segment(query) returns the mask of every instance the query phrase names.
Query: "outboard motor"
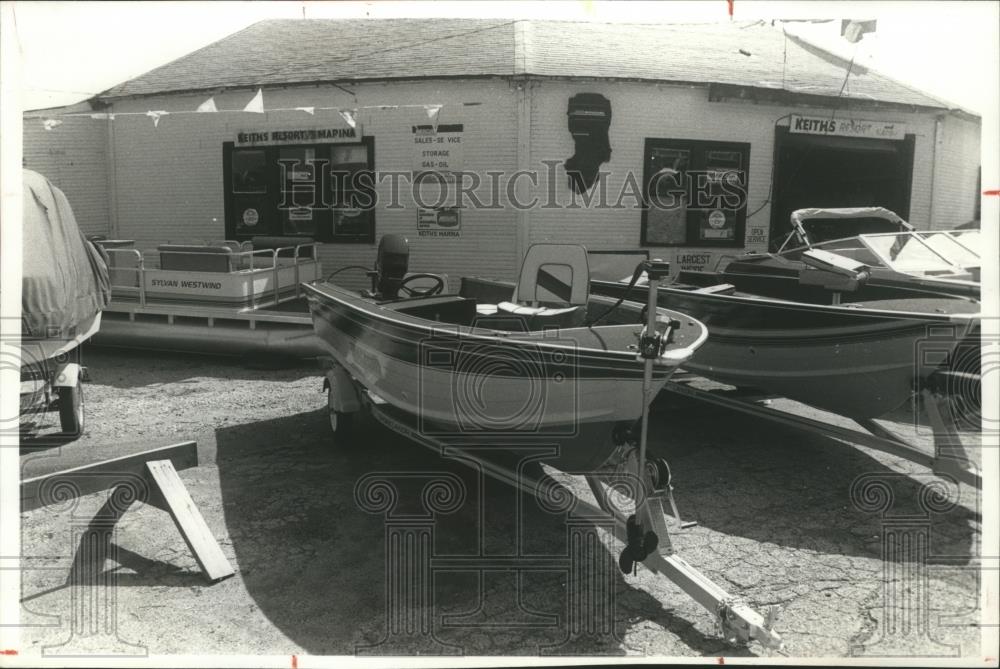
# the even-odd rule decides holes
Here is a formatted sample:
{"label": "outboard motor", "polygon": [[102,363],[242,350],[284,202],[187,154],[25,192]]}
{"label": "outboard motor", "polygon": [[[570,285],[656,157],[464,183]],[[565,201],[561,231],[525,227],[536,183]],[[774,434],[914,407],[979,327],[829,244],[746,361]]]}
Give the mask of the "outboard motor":
{"label": "outboard motor", "polygon": [[611,150],[608,133],[611,121],[611,104],[608,99],[598,93],[580,93],[569,99],[567,114],[569,130],[574,142],[575,150],[574,155],[563,163],[573,192],[582,194],[590,190],[596,182],[601,164],[610,160]]}
{"label": "outboard motor", "polygon": [[372,274],[372,290],[375,295],[384,298],[394,298],[398,296],[399,289],[408,269],[408,261],[409,253],[408,240],[402,235],[389,234],[382,237],[379,243],[375,268]]}

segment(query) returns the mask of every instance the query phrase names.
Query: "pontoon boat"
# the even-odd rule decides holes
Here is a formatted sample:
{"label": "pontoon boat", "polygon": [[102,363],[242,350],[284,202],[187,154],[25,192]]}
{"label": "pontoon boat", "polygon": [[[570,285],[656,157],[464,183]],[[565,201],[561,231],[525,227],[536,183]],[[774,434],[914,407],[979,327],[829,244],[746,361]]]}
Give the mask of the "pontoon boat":
{"label": "pontoon boat", "polygon": [[97,244],[107,256],[111,268],[112,300],[106,311],[104,328],[95,343],[110,346],[236,355],[256,353],[273,353],[308,358],[320,354],[300,284],[318,279],[322,271],[316,255],[316,244],[310,239],[258,237],[246,242],[218,241],[205,243],[161,244],[151,250],[136,249],[133,241],[99,240]]}

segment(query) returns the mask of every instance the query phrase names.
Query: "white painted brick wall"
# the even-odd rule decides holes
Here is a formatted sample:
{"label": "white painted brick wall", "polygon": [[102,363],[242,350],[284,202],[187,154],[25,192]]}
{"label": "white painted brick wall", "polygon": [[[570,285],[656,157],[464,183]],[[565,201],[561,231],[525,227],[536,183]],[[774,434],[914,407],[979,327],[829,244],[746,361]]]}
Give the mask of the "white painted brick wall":
{"label": "white painted brick wall", "polygon": [[[158,242],[220,238],[224,235],[223,142],[234,140],[237,131],[331,125],[343,126],[337,111],[317,111],[314,117],[293,111],[264,113],[164,115],[155,130],[151,118],[118,116],[115,121],[115,148],[119,235],[151,246]],[[308,87],[264,92],[265,108],[292,108],[302,106],[354,108],[379,105],[440,104],[439,124],[464,123],[464,167],[468,170],[513,170],[516,165],[516,136],[515,93],[504,80],[455,82],[426,82],[352,85],[356,98],[332,86]],[[388,180],[377,187],[380,203],[376,211],[376,238],[389,233],[406,234],[411,246],[410,271],[440,272],[456,278],[466,274],[514,278],[517,268],[515,214],[509,210],[463,210],[461,238],[421,238],[416,235],[417,208],[406,193],[401,200],[403,210],[385,210],[390,197]],[[414,147],[411,126],[429,122],[423,108],[360,110],[358,117],[366,135],[375,136],[375,169],[409,171],[413,165]],[[319,253],[327,272],[349,264],[373,265],[376,248],[375,244],[325,244]],[[114,112],[194,110],[207,96],[172,97],[116,103]],[[218,109],[242,109],[254,93],[247,91],[221,94],[214,98]],[[337,278],[345,284],[359,286],[366,282],[362,273],[348,271]],[[477,191],[484,200],[487,190]]]}
{"label": "white painted brick wall", "polygon": [[[342,124],[335,110],[308,115],[302,112],[177,114],[162,117],[156,129],[149,117],[118,115],[113,122],[67,117],[56,130],[45,132],[40,120],[25,119],[25,153],[28,163],[65,190],[86,232],[133,239],[146,248],[165,241],[206,240],[224,236],[223,142],[232,141],[240,130],[288,128]],[[821,114],[823,109],[708,101],[706,88],[629,82],[545,81],[531,83],[529,164],[539,169],[539,184],[527,194],[545,200],[549,186],[543,160],[565,161],[575,150],[567,126],[566,107],[569,97],[582,92],[599,92],[612,102],[611,161],[603,166],[608,194],[617,195],[630,169],[641,182],[644,138],[678,138],[746,142],[750,144],[748,213],[760,209],[747,223],[747,228],[770,228],[769,196],[775,122],[790,113]],[[503,170],[510,174],[518,168],[516,90],[506,79],[404,82],[351,85],[356,97],[332,86],[300,87],[265,92],[265,108],[443,104],[438,123],[464,123],[464,168],[478,171]],[[940,125],[936,153],[932,113],[854,112],[856,118],[902,122],[916,135],[910,220],[917,228],[951,227],[971,219],[979,149],[979,123],[949,117]],[[463,210],[461,238],[423,238],[416,236],[416,207],[404,196],[402,211],[384,210],[389,198],[388,181],[379,186],[380,205],[376,212],[376,236],[401,232],[411,240],[411,270],[442,272],[456,278],[468,274],[515,278],[519,262],[515,211],[507,205],[497,210]],[[638,249],[641,215],[639,209],[605,210],[590,208],[531,209],[526,218],[528,243],[553,240],[579,242],[593,249]],[[412,125],[428,122],[423,108],[363,110],[358,114],[366,135],[375,136],[375,169],[409,171],[413,165]],[[207,97],[201,94],[116,102],[113,112],[192,111]],[[372,266],[375,244],[326,244],[320,254],[327,272],[351,263]],[[677,254],[710,254],[709,268],[721,257],[738,253],[740,249],[670,248],[652,248],[653,255],[676,260]],[[252,90],[216,95],[218,109],[242,109],[253,94]],[[568,203],[570,194],[561,165],[554,186],[558,201]],[[338,279],[356,287],[365,283],[361,273],[346,272]],[[486,185],[477,192],[488,200]],[[117,218],[116,230],[107,221]]]}
{"label": "white painted brick wall", "polygon": [[[611,160],[601,167],[607,173],[608,192],[617,195],[631,169],[642,183],[644,138],[669,138],[747,142],[750,146],[748,214],[760,209],[746,224],[748,235],[753,226],[769,230],[771,213],[768,199],[773,158],[775,122],[791,113],[819,115],[825,110],[732,102],[708,102],[707,88],[642,83],[543,81],[533,87],[531,129],[531,162],[553,159],[564,160],[575,152],[567,124],[567,104],[570,97],[581,92],[599,92],[612,102],[612,119],[609,135],[612,152]],[[640,249],[641,210],[605,210],[595,208],[534,210],[530,214],[530,241],[573,240],[593,249]],[[850,114],[859,119],[905,122],[908,132],[916,135],[910,218],[916,227],[928,227],[930,216],[930,190],[933,120],[930,114],[861,111]],[[721,257],[737,254],[741,250],[698,247],[669,248],[651,247],[652,256],[672,259],[685,254],[710,254],[709,270]],[[563,170],[559,167],[556,187],[558,199],[569,202],[570,193]],[[545,194],[548,180],[544,175],[539,184],[539,191]],[[761,244],[751,250],[765,250]]]}
{"label": "white painted brick wall", "polygon": [[939,129],[935,166],[932,220],[929,227],[933,229],[951,229],[973,219],[975,214],[975,200],[981,196],[977,191],[977,176],[980,163],[980,123],[954,116],[947,116],[942,120]]}
{"label": "white painted brick wall", "polygon": [[107,147],[107,122],[84,117],[65,116],[56,118],[63,122],[51,130],[44,130],[43,119],[24,118],[24,158],[25,166],[45,176],[66,194],[81,230],[88,235],[110,235]]}

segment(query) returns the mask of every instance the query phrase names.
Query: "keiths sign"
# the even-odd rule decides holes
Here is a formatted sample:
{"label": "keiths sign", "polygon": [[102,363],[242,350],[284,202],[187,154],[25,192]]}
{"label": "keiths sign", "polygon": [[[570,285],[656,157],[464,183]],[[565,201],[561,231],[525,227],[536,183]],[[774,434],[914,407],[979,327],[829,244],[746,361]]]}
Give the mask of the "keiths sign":
{"label": "keiths sign", "polygon": [[833,135],[839,136],[895,140],[901,140],[905,138],[906,128],[905,124],[896,122],[872,121],[825,117],[811,117],[796,115],[791,115],[789,130],[791,133],[804,134]]}

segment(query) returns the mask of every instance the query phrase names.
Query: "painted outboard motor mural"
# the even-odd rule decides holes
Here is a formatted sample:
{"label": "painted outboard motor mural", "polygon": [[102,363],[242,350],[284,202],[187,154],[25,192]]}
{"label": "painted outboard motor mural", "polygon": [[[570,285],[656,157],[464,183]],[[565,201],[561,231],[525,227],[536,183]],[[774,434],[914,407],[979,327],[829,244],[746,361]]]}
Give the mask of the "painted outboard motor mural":
{"label": "painted outboard motor mural", "polygon": [[596,182],[601,164],[610,160],[611,150],[608,134],[611,118],[611,104],[608,99],[598,93],[581,93],[570,98],[567,111],[569,131],[573,138],[575,146],[575,154],[564,162],[569,181],[570,188],[576,193],[583,193],[589,190]]}

